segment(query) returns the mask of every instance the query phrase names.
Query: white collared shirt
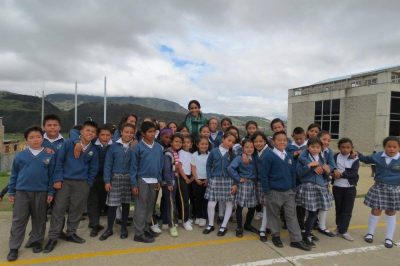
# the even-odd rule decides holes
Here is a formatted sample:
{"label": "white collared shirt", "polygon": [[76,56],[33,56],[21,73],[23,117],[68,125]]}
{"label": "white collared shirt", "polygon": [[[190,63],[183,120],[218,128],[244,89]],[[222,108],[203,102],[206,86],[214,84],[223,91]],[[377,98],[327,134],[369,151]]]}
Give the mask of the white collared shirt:
{"label": "white collared shirt", "polygon": [[115,142],[118,143],[122,144],[125,149],[129,148],[129,146],[131,142],[126,143],[122,141],[122,138],[120,138]]}
{"label": "white collared shirt", "polygon": [[265,150],[269,147],[267,143],[262,150],[257,152],[259,158],[260,156],[261,158],[261,156]]}
{"label": "white collared shirt", "polygon": [[57,134],[59,135],[54,139],[50,139],[47,134],[48,133],[44,133],[43,138],[46,139],[51,143],[52,143],[61,139],[63,139],[63,136],[61,134]]}
{"label": "white collared shirt", "polygon": [[[341,173],[343,173],[344,172],[346,168],[351,168],[353,164],[357,159],[352,159],[348,157],[351,155],[344,155],[340,153],[339,153],[337,157],[337,170]],[[335,179],[335,180],[333,185],[339,187],[352,187],[349,182],[348,179],[342,178]]]}
{"label": "white collared shirt", "polygon": [[229,150],[225,148],[221,145],[219,147],[220,153],[221,151],[222,156],[224,156]]}
{"label": "white collared shirt", "polygon": [[299,145],[298,145],[294,142],[293,141],[292,145],[298,148],[299,149],[300,149],[305,146],[307,145],[307,139],[303,144]]}
{"label": "white collared shirt", "polygon": [[148,148],[152,149],[154,146],[155,142],[154,140],[152,144],[150,144],[146,143],[143,138],[142,141]]}
{"label": "white collared shirt", "polygon": [[[104,147],[104,146],[97,137],[96,143],[95,141],[95,145],[99,146]],[[107,144],[107,145],[111,145],[113,143],[111,139],[110,140]]]}
{"label": "white collared shirt", "polygon": [[395,161],[396,159],[397,161],[400,157],[400,153],[399,152],[394,156],[392,157],[388,156],[384,151],[381,156],[381,157],[385,158],[385,161],[388,166],[394,158]]}
{"label": "white collared shirt", "polygon": [[215,140],[218,135],[218,131],[217,130],[214,134],[212,131],[210,135],[212,140]]}
{"label": "white collared shirt", "polygon": [[30,152],[35,156],[36,156],[41,152],[45,149],[42,147],[39,149],[38,150],[34,149],[33,149],[29,147]]}
{"label": "white collared shirt", "polygon": [[320,154],[314,155],[313,156],[310,152],[309,156],[310,154],[310,159],[314,161],[319,162],[320,158]]}
{"label": "white collared shirt", "polygon": [[283,160],[285,160],[285,159],[287,155],[286,151],[281,151],[276,148],[275,149],[274,147],[273,152],[277,155]]}

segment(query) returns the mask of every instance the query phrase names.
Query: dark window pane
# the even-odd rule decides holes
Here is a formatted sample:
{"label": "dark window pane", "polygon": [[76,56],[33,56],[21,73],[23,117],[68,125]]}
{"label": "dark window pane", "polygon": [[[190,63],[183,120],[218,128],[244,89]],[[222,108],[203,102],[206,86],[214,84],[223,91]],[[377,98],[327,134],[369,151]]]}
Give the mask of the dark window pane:
{"label": "dark window pane", "polygon": [[322,101],[316,101],[315,104],[315,115],[322,115]]}
{"label": "dark window pane", "polygon": [[323,118],[324,121],[329,121],[330,120],[330,116],[328,115],[324,115]]}
{"label": "dark window pane", "polygon": [[331,122],[331,127],[330,132],[333,134],[338,134],[339,132],[339,122],[337,121],[338,122],[334,121],[336,122]]}
{"label": "dark window pane", "polygon": [[396,97],[400,97],[400,92],[398,92],[392,91],[391,95]]}
{"label": "dark window pane", "polygon": [[390,116],[390,120],[399,120],[400,122],[400,114],[391,114]]}
{"label": "dark window pane", "polygon": [[329,100],[325,100],[327,101],[323,101],[323,114],[325,115],[329,115],[330,113],[331,101]]}
{"label": "dark window pane", "polygon": [[332,115],[331,118],[331,120],[334,120],[339,121],[339,115]]}
{"label": "dark window pane", "polygon": [[389,135],[392,136],[400,136],[400,122],[398,121],[391,121],[390,124],[390,130]]}
{"label": "dark window pane", "polygon": [[322,130],[330,131],[329,125],[330,127],[330,123],[328,120],[327,122],[323,121],[322,124]]}
{"label": "dark window pane", "polygon": [[338,139],[339,137],[339,135],[337,134],[331,134],[331,138],[334,139]]}
{"label": "dark window pane", "polygon": [[396,113],[400,114],[400,98],[396,98],[392,97],[391,100],[391,105],[390,112],[392,113]]}
{"label": "dark window pane", "polygon": [[340,99],[334,99],[336,100],[332,100],[332,114],[340,114]]}
{"label": "dark window pane", "polygon": [[314,121],[321,121],[321,116],[315,116],[314,119]]}

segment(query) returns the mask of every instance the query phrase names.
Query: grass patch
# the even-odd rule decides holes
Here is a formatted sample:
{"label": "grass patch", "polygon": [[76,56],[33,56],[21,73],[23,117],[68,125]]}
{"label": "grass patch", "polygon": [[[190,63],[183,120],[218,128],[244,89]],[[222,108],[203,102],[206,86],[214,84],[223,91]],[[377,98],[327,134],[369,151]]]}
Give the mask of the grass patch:
{"label": "grass patch", "polygon": [[5,133],[4,135],[4,139],[7,140],[14,140],[25,141],[24,136],[24,134],[22,133]]}
{"label": "grass patch", "polygon": [[[0,172],[0,190],[1,190],[8,184],[9,180],[10,173],[8,172]],[[0,203],[0,211],[10,211],[12,210],[12,206],[11,203],[8,202],[8,199],[6,195]]]}

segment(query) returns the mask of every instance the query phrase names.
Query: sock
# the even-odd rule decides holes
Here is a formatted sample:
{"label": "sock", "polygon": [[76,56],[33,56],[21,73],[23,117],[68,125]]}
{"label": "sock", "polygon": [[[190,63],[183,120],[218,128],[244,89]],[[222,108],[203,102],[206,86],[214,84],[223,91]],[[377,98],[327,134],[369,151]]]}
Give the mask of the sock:
{"label": "sock", "polygon": [[127,227],[127,223],[129,214],[129,210],[130,206],[131,205],[123,203],[122,206],[121,224],[121,226],[125,228]]}
{"label": "sock", "polygon": [[241,228],[243,227],[242,218],[242,213],[243,207],[242,207],[238,205],[237,204],[236,213],[236,218],[237,224],[237,228]]}
{"label": "sock", "polygon": [[394,215],[390,216],[386,215],[386,225],[387,223],[386,230],[386,237],[384,238],[388,239],[393,240],[393,238],[396,226],[396,215]]}
{"label": "sock", "polygon": [[266,208],[267,207],[263,206],[262,213],[262,220],[260,228],[260,232],[261,231],[265,232],[267,227],[267,219]]}
{"label": "sock", "polygon": [[231,201],[227,201],[229,202],[225,202],[225,208],[226,206],[224,218],[222,223],[221,226],[222,227],[226,227],[228,222],[229,222],[229,220],[231,216],[233,208],[233,205]]}
{"label": "sock", "polygon": [[114,221],[116,217],[116,212],[118,207],[116,206],[109,206],[108,209],[108,214],[107,212],[108,219],[107,217],[108,222],[107,227],[107,231],[108,231],[112,232],[113,230]]}
{"label": "sock", "polygon": [[319,227],[321,230],[325,230],[327,229],[326,224],[326,220],[328,212],[329,211],[319,210],[318,217],[319,222],[318,223]]}
{"label": "sock", "polygon": [[215,208],[217,202],[215,201],[208,201],[208,205],[207,209],[208,215],[208,224],[211,226],[215,225],[214,224]]}
{"label": "sock", "polygon": [[225,209],[226,209],[225,202],[218,202],[219,207],[218,212],[219,210],[219,217],[224,217]]}
{"label": "sock", "polygon": [[372,214],[369,215],[368,224],[368,228],[367,233],[373,235],[374,235],[375,230],[378,222],[380,218],[380,216],[376,216]]}

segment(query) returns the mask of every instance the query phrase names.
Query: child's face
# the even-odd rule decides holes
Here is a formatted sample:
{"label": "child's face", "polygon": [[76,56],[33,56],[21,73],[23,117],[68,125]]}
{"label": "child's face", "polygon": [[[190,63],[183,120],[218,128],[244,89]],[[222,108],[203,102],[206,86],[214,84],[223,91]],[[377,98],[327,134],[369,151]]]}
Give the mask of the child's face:
{"label": "child's face", "polygon": [[396,155],[399,151],[399,143],[396,141],[394,141],[390,140],[392,141],[388,141],[384,147],[385,152],[388,156],[392,157]]}
{"label": "child's face", "polygon": [[142,133],[142,135],[144,139],[147,143],[153,143],[153,142],[155,138],[155,134],[156,132],[155,128],[151,128],[146,131],[147,132]]}
{"label": "child's face", "polygon": [[169,127],[173,132],[174,134],[176,132],[177,128],[176,124],[172,123],[169,125]]}
{"label": "child's face", "polygon": [[211,134],[210,129],[208,127],[204,127],[204,129],[203,127],[200,133],[200,136],[203,136],[209,138]]}
{"label": "child's face", "polygon": [[246,155],[251,156],[254,152],[254,144],[251,142],[246,142],[244,146],[243,147],[243,151]]}
{"label": "child's face", "polygon": [[166,123],[164,121],[160,121],[158,125],[159,125],[159,130],[166,128]]}
{"label": "child's face", "polygon": [[217,131],[218,125],[218,121],[215,119],[211,119],[208,124],[210,131],[214,133],[215,132]]}
{"label": "child's face", "polygon": [[186,137],[184,136],[189,136],[189,132],[187,128],[185,127],[183,128],[182,128],[180,132],[182,135],[182,136]]}
{"label": "child's face", "polygon": [[182,147],[182,142],[181,138],[177,137],[176,137],[172,140],[171,145],[172,149],[176,150],[176,151],[181,149]]}
{"label": "child's face", "polygon": [[124,143],[128,143],[128,142],[132,141],[133,137],[134,137],[135,131],[132,127],[126,127],[128,126],[124,127],[121,133],[121,138]]}
{"label": "child's face", "polygon": [[254,139],[253,144],[254,142],[254,146],[257,151],[261,151],[265,146],[266,145],[266,141],[260,136],[258,136]]}
{"label": "child's face", "polygon": [[182,150],[189,151],[192,147],[192,143],[191,139],[187,138],[184,138],[182,148],[184,149]]}
{"label": "child's face", "polygon": [[234,135],[234,136],[237,140],[239,136],[237,131],[235,129],[231,129],[229,132]]}
{"label": "child's face", "polygon": [[42,145],[43,141],[43,137],[41,133],[37,131],[31,131],[27,136],[27,137],[26,141],[29,147],[33,149],[40,149]]}
{"label": "child's face", "polygon": [[200,109],[198,105],[194,103],[192,103],[189,107],[189,111],[192,116],[197,117],[199,115],[200,111]]}
{"label": "child's face", "polygon": [[56,120],[47,120],[44,125],[44,130],[47,134],[48,137],[54,139],[52,138],[57,138],[61,129],[61,127],[58,121]]}
{"label": "child's face", "polygon": [[352,144],[348,142],[344,142],[346,143],[342,143],[339,147],[340,153],[343,155],[348,155],[352,152],[353,148]]}
{"label": "child's face", "polygon": [[236,139],[234,136],[230,135],[229,136],[222,139],[222,146],[227,149],[231,149],[235,143]]}
{"label": "child's face", "polygon": [[307,132],[308,138],[313,138],[317,137],[320,131],[317,127],[316,127],[309,129]]}
{"label": "child's face", "polygon": [[279,132],[285,131],[284,125],[280,122],[276,122],[278,123],[274,123],[272,126],[272,130],[274,133]]}
{"label": "child's face", "polygon": [[162,144],[165,146],[169,146],[171,144],[171,140],[172,136],[168,134],[163,134],[165,135],[162,135],[160,139]]}
{"label": "child's face", "polygon": [[98,135],[98,138],[100,142],[104,145],[107,145],[111,139],[112,136],[110,131],[108,130],[103,130],[105,129],[101,130],[100,131]]}
{"label": "child's face", "polygon": [[225,132],[227,129],[228,128],[233,125],[229,122],[230,121],[224,120],[221,125],[222,132],[223,131]]}
{"label": "child's face", "polygon": [[316,155],[320,153],[322,148],[319,144],[313,144],[308,146],[308,150],[312,155]]}
{"label": "child's face", "polygon": [[81,129],[80,134],[81,132],[81,137],[85,142],[89,142],[93,140],[96,136],[96,128],[92,126],[88,125],[86,125]]}
{"label": "child's face", "polygon": [[207,152],[209,147],[209,143],[208,140],[202,139],[201,139],[197,146],[200,152],[201,153],[205,153]]}
{"label": "child's face", "polygon": [[283,134],[277,134],[273,140],[274,145],[278,150],[282,151],[286,149],[288,142],[287,136],[286,136]]}
{"label": "child's face", "polygon": [[298,146],[302,146],[300,145],[304,144],[306,137],[305,133],[301,133],[303,134],[294,134],[292,135],[293,139]]}
{"label": "child's face", "polygon": [[246,130],[248,135],[251,136],[257,131],[257,127],[255,125],[251,124],[247,127],[247,128]]}
{"label": "child's face", "polygon": [[324,149],[329,147],[331,139],[331,136],[328,134],[324,134],[320,139],[323,144],[323,147]]}
{"label": "child's face", "polygon": [[133,116],[129,116],[126,122],[130,124],[136,125],[136,118]]}

